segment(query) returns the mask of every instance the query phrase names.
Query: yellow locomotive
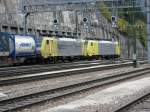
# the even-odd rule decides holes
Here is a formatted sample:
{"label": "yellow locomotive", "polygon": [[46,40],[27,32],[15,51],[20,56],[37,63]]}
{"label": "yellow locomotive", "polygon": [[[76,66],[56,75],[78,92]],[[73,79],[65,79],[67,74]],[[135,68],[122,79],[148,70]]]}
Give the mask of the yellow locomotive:
{"label": "yellow locomotive", "polygon": [[43,37],[43,39],[41,47],[41,54],[43,58],[60,57],[88,57],[86,58],[94,57],[111,58],[116,58],[120,57],[121,53],[120,50],[120,46],[118,42],[116,41],[97,40],[86,40],[67,38],[57,38],[53,37],[51,38],[47,37]]}
{"label": "yellow locomotive", "polygon": [[0,64],[2,63],[13,64],[20,63],[29,62],[29,63],[33,61],[35,62],[44,61],[48,62],[54,59],[68,60],[77,59],[97,58],[95,59],[102,58],[117,58],[121,55],[119,42],[118,41],[98,40],[88,40],[71,38],[63,37],[58,37],[54,36],[50,37],[46,37],[38,38],[34,35],[26,35],[12,34],[4,32],[0,32]]}

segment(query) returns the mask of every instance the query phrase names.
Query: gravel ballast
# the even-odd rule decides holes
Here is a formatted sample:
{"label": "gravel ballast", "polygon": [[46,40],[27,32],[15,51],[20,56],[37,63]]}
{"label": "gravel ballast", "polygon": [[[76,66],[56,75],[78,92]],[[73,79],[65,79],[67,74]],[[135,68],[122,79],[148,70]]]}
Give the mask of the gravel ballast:
{"label": "gravel ballast", "polygon": [[56,106],[58,107],[51,108],[41,111],[42,112],[112,112],[117,109],[121,106],[125,105],[127,103],[132,101],[133,100],[150,92],[150,77],[146,77],[146,78],[141,79],[130,82],[126,82],[109,88],[103,90],[92,94],[78,100],[68,103],[64,105]]}

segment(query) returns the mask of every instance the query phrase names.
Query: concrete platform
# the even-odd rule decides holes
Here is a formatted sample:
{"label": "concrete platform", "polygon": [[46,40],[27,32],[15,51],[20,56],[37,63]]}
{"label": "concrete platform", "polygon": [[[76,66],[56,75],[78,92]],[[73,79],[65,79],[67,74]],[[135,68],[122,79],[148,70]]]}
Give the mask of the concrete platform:
{"label": "concrete platform", "polygon": [[138,97],[150,92],[150,77],[146,77],[138,80],[122,83],[118,85],[108,88],[93,94],[77,100],[67,104],[58,106],[58,107],[51,108],[41,111],[42,112],[112,112],[118,108],[119,107],[124,105],[129,102],[130,102]]}

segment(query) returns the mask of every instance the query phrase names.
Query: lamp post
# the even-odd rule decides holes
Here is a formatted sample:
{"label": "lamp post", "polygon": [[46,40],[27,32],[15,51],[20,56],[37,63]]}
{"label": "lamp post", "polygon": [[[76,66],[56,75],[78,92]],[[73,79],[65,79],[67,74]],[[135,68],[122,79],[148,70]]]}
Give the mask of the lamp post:
{"label": "lamp post", "polygon": [[147,45],[148,49],[148,62],[150,65],[150,1],[149,0],[145,0],[146,4],[145,2],[147,10],[147,43],[148,47]]}
{"label": "lamp post", "polygon": [[133,38],[132,36],[133,40],[133,67],[136,68],[137,66],[137,52],[136,48],[137,46],[137,41],[136,43],[137,39],[136,41],[136,35],[134,33],[135,28],[132,28],[132,34]]}
{"label": "lamp post", "polygon": [[[137,52],[136,48],[137,44],[136,46],[137,42],[136,41],[136,36],[134,32],[136,31],[136,27],[135,29],[136,26],[134,24],[134,18],[135,20],[133,13],[132,15],[132,30],[133,44],[133,67],[136,68],[137,66]],[[134,11],[135,7],[135,3],[133,1],[133,6],[132,10]]]}
{"label": "lamp post", "polygon": [[27,13],[26,11],[26,7],[23,8],[24,18],[24,34],[27,34],[28,30],[27,25],[27,19],[30,14],[31,13]]}

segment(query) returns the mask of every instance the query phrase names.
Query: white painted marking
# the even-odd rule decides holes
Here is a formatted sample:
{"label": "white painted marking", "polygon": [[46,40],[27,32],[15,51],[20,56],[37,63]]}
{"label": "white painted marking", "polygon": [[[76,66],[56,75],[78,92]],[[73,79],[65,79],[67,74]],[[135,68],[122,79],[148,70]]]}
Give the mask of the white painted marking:
{"label": "white painted marking", "polygon": [[87,63],[85,64],[77,64],[80,65],[96,65],[101,63]]}
{"label": "white painted marking", "polygon": [[88,63],[90,64],[94,64],[92,65],[97,64],[101,64],[99,63]]}
{"label": "white painted marking", "polygon": [[3,93],[0,93],[0,98],[5,97],[7,97],[7,95]]}

